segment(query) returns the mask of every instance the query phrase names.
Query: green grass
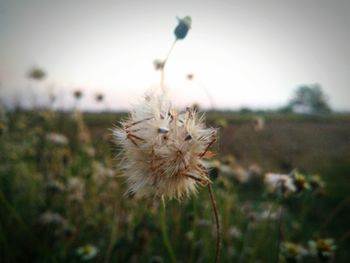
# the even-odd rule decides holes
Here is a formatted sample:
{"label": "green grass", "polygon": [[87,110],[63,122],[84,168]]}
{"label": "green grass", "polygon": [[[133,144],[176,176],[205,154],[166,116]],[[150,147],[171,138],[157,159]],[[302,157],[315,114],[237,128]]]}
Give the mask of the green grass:
{"label": "green grass", "polygon": [[[178,262],[213,262],[215,251],[215,225],[207,190],[204,186],[196,196],[182,202],[170,201],[166,203],[165,228],[160,215],[162,200],[152,199],[133,200],[124,196],[125,182],[117,176],[109,177],[105,169],[112,169],[118,175],[118,163],[113,157],[119,152],[112,143],[109,129],[126,113],[85,113],[83,121],[75,119],[69,113],[49,112],[18,112],[5,113],[1,119],[0,154],[0,262],[80,262],[85,260],[93,262],[171,262],[164,236],[166,227],[170,245]],[[257,178],[245,183],[239,183],[234,175],[220,172],[217,177],[213,177],[213,187],[218,205],[222,227],[222,243],[221,262],[277,262],[280,244],[286,240],[306,246],[309,239],[334,237],[337,246],[335,262],[348,262],[350,247],[348,236],[350,216],[349,202],[350,144],[346,139],[350,133],[350,115],[333,115],[314,117],[268,113],[259,114],[265,118],[265,128],[257,133],[252,127],[254,114],[248,114],[209,112],[207,121],[212,125],[217,125],[219,119],[225,119],[228,125],[220,129],[220,140],[216,147],[216,158],[221,160],[228,155],[233,155],[239,167],[246,169],[252,164],[260,165],[262,172],[287,172],[296,167],[305,174],[319,173],[327,185],[324,189],[317,191],[307,191],[285,198],[281,198],[267,192],[261,178]],[[60,145],[47,141],[46,135],[53,132],[64,134],[69,140],[68,145]],[[77,254],[77,248],[92,244],[98,251],[89,260]],[[44,223],[43,214],[48,212],[58,214],[60,218]],[[277,219],[260,219],[263,211],[268,214],[277,214]],[[318,262],[313,256],[305,256],[301,262]],[[278,211],[283,207],[283,213],[280,221]]]}

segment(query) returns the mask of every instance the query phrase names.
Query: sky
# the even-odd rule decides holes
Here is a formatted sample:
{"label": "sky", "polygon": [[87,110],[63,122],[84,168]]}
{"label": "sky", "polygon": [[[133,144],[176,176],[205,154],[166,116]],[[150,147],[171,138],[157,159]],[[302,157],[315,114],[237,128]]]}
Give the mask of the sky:
{"label": "sky", "polygon": [[[337,110],[350,110],[349,90],[350,76],[350,0],[308,0],[302,1],[288,0],[204,1],[151,1],[100,1],[0,0],[0,98],[8,104],[21,103],[31,105],[33,101],[45,103],[50,90],[57,96],[55,107],[68,108],[75,104],[71,93],[79,88],[84,94],[79,107],[90,110],[107,108],[112,110],[129,109],[150,88],[159,89],[160,76],[153,66],[153,60],[164,58],[174,40],[173,31],[177,24],[176,17],[192,16],[192,26],[187,38],[177,42],[165,69],[165,83],[175,102],[180,107],[197,102],[203,108],[214,107],[218,109],[237,109],[244,107],[259,109],[274,109],[285,105],[299,85],[319,83],[329,98],[330,105]],[[32,66],[42,67],[47,73],[47,77],[40,83],[27,78],[27,72]],[[105,95],[105,103],[98,105],[93,98],[97,92]],[[185,77],[191,73],[195,77],[190,81]]]}

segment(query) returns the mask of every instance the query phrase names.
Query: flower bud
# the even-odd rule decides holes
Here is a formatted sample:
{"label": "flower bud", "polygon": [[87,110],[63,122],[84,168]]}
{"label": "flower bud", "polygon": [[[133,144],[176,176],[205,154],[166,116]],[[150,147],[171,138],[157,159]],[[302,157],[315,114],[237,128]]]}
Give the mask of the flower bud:
{"label": "flower bud", "polygon": [[188,32],[191,27],[192,20],[190,16],[185,16],[187,17],[181,18],[177,17],[179,23],[175,29],[174,33],[176,37],[176,40],[181,40],[185,38]]}

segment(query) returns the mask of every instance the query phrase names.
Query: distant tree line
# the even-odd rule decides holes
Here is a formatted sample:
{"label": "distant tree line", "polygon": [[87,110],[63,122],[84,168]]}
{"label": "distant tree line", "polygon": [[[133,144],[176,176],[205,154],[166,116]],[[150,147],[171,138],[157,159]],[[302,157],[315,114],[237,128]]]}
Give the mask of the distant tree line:
{"label": "distant tree line", "polygon": [[287,113],[290,112],[308,114],[326,114],[332,111],[330,106],[328,102],[328,96],[323,92],[322,87],[318,84],[313,84],[311,85],[302,85],[298,87],[295,91],[293,96],[285,107],[283,107],[278,111]]}

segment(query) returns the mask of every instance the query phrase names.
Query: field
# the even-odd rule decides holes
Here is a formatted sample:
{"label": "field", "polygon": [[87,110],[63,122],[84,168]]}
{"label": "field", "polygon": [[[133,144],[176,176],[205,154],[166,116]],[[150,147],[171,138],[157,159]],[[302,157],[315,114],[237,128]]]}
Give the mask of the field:
{"label": "field", "polygon": [[[2,112],[0,118],[0,262],[213,262],[215,254],[215,224],[207,188],[201,187],[197,195],[183,201],[169,200],[164,206],[160,198],[136,199],[125,196],[126,186],[124,181],[119,175],[117,155],[119,150],[112,142],[110,128],[126,115],[122,113],[67,113],[47,111],[18,111]],[[207,161],[220,216],[222,243],[220,262],[350,262],[350,116],[345,114],[331,114],[324,116],[306,116],[290,114],[258,113],[208,112],[207,117],[208,124],[220,128],[219,139],[212,149],[214,155]],[[283,187],[267,187],[266,173],[290,174],[296,187],[292,192]]]}

